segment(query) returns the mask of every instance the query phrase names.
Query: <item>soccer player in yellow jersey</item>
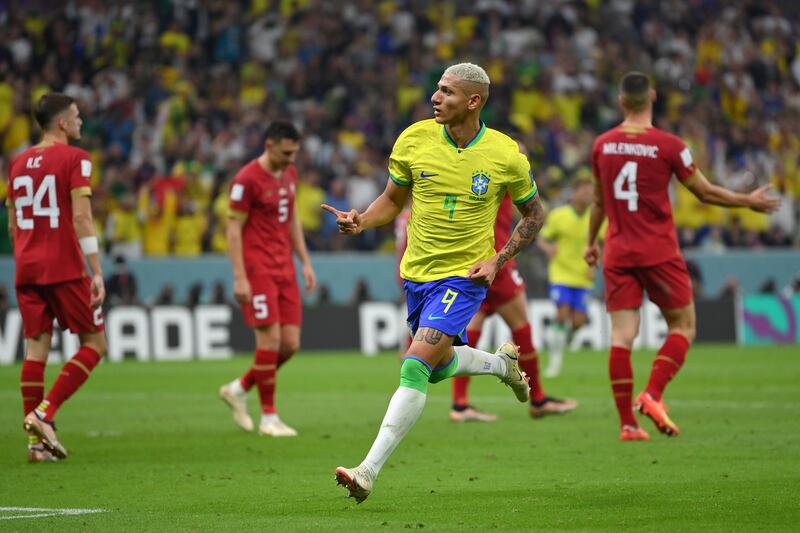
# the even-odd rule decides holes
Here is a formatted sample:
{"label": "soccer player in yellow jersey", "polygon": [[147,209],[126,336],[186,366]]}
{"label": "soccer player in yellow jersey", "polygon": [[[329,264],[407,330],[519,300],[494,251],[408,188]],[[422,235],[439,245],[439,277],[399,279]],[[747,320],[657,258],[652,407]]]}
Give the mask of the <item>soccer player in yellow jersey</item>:
{"label": "soccer player in yellow jersey", "polygon": [[[466,346],[466,326],[479,307],[497,272],[536,236],[545,219],[527,158],[520,153],[516,142],[500,132],[486,127],[479,114],[488,97],[489,77],[481,67],[464,62],[446,69],[431,100],[435,119],[413,123],[398,137],[389,160],[389,179],[385,190],[363,213],[339,211],[324,204],[323,208],[335,215],[341,233],[354,234],[393,221],[412,196],[412,213],[407,230],[408,244],[401,263],[412,341],[401,366],[400,386],[392,397],[375,442],[363,462],[355,468],[336,468],[336,478],[359,503],[371,493],[373,483],[385,461],[420,416],[426,400],[428,385],[453,376],[492,374],[511,387],[519,402],[527,402],[529,389],[525,375],[519,369],[517,348],[511,343],[503,344],[494,355]],[[494,225],[499,206],[507,191],[523,216],[505,246],[497,254],[494,249]]]}
{"label": "soccer player in yellow jersey", "polygon": [[549,269],[550,297],[557,306],[557,314],[545,337],[548,347],[548,366],[545,372],[545,377],[555,377],[561,373],[564,350],[572,334],[587,322],[587,312],[586,297],[594,285],[595,270],[581,260],[587,243],[587,235],[589,224],[589,207],[593,198],[593,182],[589,179],[578,179],[570,202],[549,212],[539,238],[536,243],[550,258]]}

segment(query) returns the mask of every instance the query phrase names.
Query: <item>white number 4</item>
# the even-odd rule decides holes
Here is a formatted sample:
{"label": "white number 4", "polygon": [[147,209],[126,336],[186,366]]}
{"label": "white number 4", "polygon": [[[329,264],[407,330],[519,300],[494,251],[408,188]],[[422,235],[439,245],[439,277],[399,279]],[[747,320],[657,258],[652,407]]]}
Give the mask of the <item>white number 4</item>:
{"label": "white number 4", "polygon": [[[628,161],[621,169],[613,184],[614,190],[614,198],[621,200],[627,200],[628,204],[628,210],[633,212],[638,210],[638,196],[636,184],[638,167],[638,163],[634,161]],[[627,191],[623,188],[627,181]]]}
{"label": "white number 4", "polygon": [[[25,219],[22,209],[28,206],[33,206],[33,217],[50,217],[50,228],[58,228],[60,211],[57,202],[55,175],[48,173],[43,179],[38,189],[33,194],[33,179],[29,176],[18,176],[13,183],[13,190],[24,189],[24,193],[17,196],[14,201],[18,228],[22,230],[32,230],[34,226],[34,219]],[[46,195],[48,207],[41,205]]]}

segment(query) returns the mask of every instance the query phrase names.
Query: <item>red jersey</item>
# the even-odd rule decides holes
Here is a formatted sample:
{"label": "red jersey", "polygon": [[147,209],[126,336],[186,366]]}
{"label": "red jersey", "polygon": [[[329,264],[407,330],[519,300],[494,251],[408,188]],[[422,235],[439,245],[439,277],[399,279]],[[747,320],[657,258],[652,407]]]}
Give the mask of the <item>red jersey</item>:
{"label": "red jersey", "polygon": [[611,266],[649,266],[658,264],[680,255],[668,191],[669,182],[674,173],[682,183],[697,171],[688,148],[678,137],[656,128],[634,128],[618,126],[596,138],[592,152],[593,175],[602,185],[605,208],[608,219],[608,228],[605,239],[604,264]]}
{"label": "red jersey", "polygon": [[231,183],[229,206],[232,216],[238,216],[245,221],[242,230],[243,257],[246,273],[249,278],[263,275],[274,276],[294,276],[293,249],[291,238],[291,222],[294,215],[296,179],[296,168],[290,164],[283,172],[279,179],[262,167],[256,159],[244,166],[236,175]]}
{"label": "red jersey", "polygon": [[56,143],[49,146],[34,147],[27,150],[11,162],[9,169],[9,202],[16,210],[16,230],[14,236],[14,249],[16,264],[15,285],[44,285],[79,279],[87,275],[84,260],[73,225],[72,214],[72,197],[91,195],[91,158],[86,151],[66,144]]}
{"label": "red jersey", "polygon": [[[513,210],[511,197],[506,194],[499,208],[494,228],[494,245],[496,252],[499,252],[507,243],[510,238],[513,228]],[[505,268],[509,266],[516,269],[516,261],[513,259],[506,263]]]}

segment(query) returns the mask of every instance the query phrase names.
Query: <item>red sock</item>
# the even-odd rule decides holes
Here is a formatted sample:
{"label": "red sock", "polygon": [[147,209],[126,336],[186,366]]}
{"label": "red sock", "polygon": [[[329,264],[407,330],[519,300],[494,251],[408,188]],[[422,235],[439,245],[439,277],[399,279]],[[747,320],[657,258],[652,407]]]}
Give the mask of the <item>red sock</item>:
{"label": "red sock", "polygon": [[23,362],[20,380],[20,389],[22,394],[24,413],[26,415],[37,407],[43,399],[44,395],[44,376],[46,363],[42,361],[38,361],[25,359]]}
{"label": "red sock", "polygon": [[646,391],[654,400],[660,401],[662,397],[664,389],[669,382],[679,370],[685,361],[686,354],[690,346],[689,342],[684,336],[677,334],[670,334],[660,349],[653,364],[648,385]]}
{"label": "red sock", "polygon": [[273,351],[257,349],[255,353],[255,359],[252,369],[259,394],[262,411],[265,414],[272,414],[276,412],[274,397],[275,395],[275,380],[278,358],[278,353]]}
{"label": "red sock", "polygon": [[[466,407],[469,405],[468,392],[468,387],[470,380],[470,376],[453,377],[452,398],[454,408],[455,407]],[[477,344],[480,338],[481,332],[480,330],[468,329],[467,332],[468,345],[472,347],[477,347]]]}
{"label": "red sock", "polygon": [[630,357],[632,352],[628,349],[616,346],[612,346],[610,351],[609,368],[609,373],[615,401],[622,425],[639,426],[634,416],[632,406],[633,384],[633,371]]}
{"label": "red sock", "polygon": [[527,375],[529,379],[530,391],[530,400],[536,402],[544,401],[545,395],[540,379],[538,355],[534,346],[532,338],[532,332],[530,324],[526,323],[525,325],[512,332],[512,338],[514,343],[518,346],[520,351],[519,364],[522,369]]}
{"label": "red sock", "polygon": [[240,385],[245,392],[249,391],[255,383],[255,374],[252,366],[248,371],[239,378]]}
{"label": "red sock", "polygon": [[88,378],[92,371],[99,362],[101,357],[99,353],[87,346],[81,346],[77,353],[65,363],[55,382],[49,392],[44,402],[42,402],[45,421],[52,421],[61,404],[74,394]]}

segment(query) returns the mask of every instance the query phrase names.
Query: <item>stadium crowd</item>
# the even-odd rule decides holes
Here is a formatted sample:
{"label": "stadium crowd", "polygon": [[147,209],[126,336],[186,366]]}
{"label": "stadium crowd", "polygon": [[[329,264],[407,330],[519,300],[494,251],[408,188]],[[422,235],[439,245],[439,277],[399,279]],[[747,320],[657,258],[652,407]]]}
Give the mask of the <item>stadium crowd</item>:
{"label": "stadium crowd", "polygon": [[[800,185],[800,17],[789,13],[790,2],[720,0],[506,1],[502,0],[452,1],[191,0],[127,1],[73,0],[57,11],[49,2],[4,3],[0,8],[0,135],[3,159],[0,198],[6,195],[8,162],[38,137],[29,110],[45,91],[60,90],[78,99],[84,118],[82,146],[91,152],[95,167],[95,214],[107,251],[127,257],[224,253],[228,182],[238,168],[262,151],[264,126],[276,117],[292,120],[304,134],[299,160],[298,213],[312,250],[392,249],[391,228],[373,230],[346,242],[318,204],[362,210],[384,188],[390,144],[408,123],[432,116],[428,100],[446,64],[465,59],[485,66],[492,80],[491,95],[483,115],[485,122],[525,142],[541,191],[549,204],[563,204],[575,179],[591,172],[588,162],[594,136],[621,119],[616,102],[616,82],[631,66],[653,74],[659,94],[656,125],[683,136],[708,177],[732,189],[747,190],[769,181],[784,199],[780,212],[768,216],[745,210],[728,211],[699,204],[685,188],[675,187],[675,214],[681,245],[715,251],[731,247],[799,246]],[[10,244],[2,231],[0,253],[10,253]],[[9,214],[0,207],[0,224]]]}

